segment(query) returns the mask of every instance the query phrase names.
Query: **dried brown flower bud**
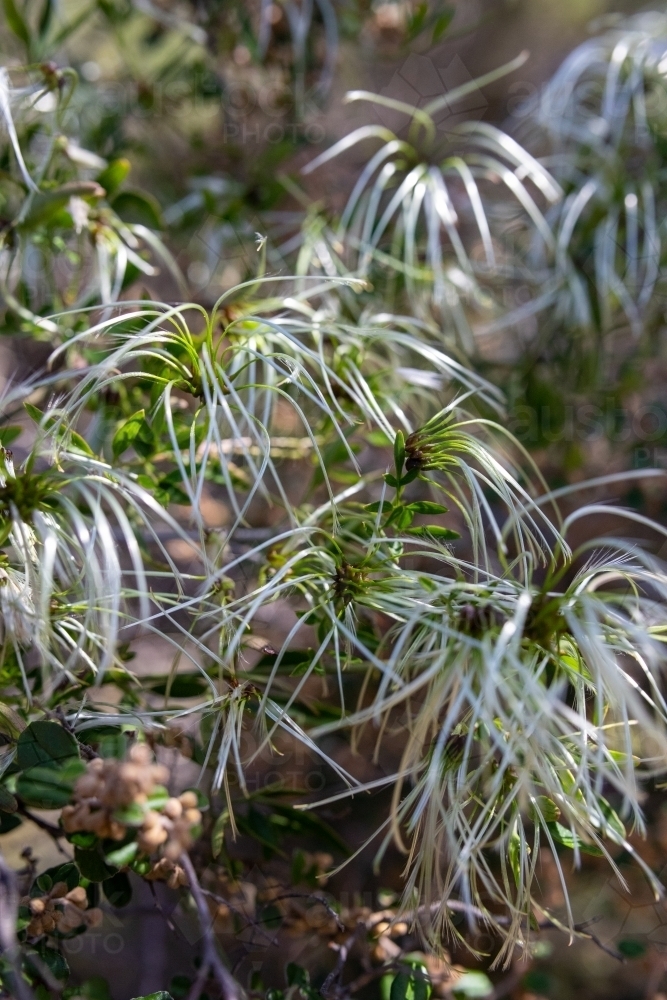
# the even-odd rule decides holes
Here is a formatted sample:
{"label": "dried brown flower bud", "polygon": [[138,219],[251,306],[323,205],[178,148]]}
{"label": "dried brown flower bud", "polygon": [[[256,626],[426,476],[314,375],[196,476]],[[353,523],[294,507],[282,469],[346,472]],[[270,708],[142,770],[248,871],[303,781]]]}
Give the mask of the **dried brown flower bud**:
{"label": "dried brown flower bud", "polygon": [[77,907],[81,909],[86,909],[88,903],[86,890],[82,886],[78,886],[68,892],[65,898]]}
{"label": "dried brown flower bud", "polygon": [[177,819],[183,814],[183,803],[177,798],[170,798],[163,808],[163,813],[171,819]]}
{"label": "dried brown flower bud", "polygon": [[182,805],[185,810],[197,808],[198,804],[198,799],[196,794],[191,791],[186,791],[179,796],[179,799]]}

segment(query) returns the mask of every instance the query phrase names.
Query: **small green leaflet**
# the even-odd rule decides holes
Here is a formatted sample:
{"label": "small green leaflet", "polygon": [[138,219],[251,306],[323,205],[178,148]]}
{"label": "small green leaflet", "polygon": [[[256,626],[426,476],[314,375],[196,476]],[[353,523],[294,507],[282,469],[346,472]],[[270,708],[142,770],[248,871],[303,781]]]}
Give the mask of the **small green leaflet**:
{"label": "small green leaflet", "polygon": [[118,457],[132,445],[142,429],[145,417],[145,412],[143,408],[133,414],[119,426],[112,440],[112,448],[114,459]]}

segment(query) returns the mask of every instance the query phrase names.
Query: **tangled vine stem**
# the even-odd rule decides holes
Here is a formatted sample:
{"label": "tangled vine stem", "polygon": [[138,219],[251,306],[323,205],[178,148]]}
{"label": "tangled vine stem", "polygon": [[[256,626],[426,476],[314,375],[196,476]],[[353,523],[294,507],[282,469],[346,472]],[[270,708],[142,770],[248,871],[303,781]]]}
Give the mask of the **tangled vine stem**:
{"label": "tangled vine stem", "polygon": [[219,984],[224,1000],[242,1000],[242,992],[238,984],[222,961],[218,953],[213,925],[204,893],[199,883],[196,872],[188,853],[184,851],[180,857],[180,862],[187,875],[191,892],[197,908],[200,923],[204,938],[204,953],[198,975],[186,1000],[198,1000],[209,972],[213,975]]}

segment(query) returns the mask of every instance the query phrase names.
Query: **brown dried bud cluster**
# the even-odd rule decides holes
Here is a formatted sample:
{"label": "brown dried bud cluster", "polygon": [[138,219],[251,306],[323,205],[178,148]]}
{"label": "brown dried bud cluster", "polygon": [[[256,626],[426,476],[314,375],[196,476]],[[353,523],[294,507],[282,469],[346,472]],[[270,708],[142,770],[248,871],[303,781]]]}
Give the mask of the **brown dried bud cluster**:
{"label": "brown dried bud cluster", "polygon": [[[149,797],[156,787],[168,780],[169,774],[167,767],[153,763],[149,748],[141,743],[131,748],[127,761],[97,758],[88,763],[86,773],[79,778],[73,791],[74,803],[62,809],[62,826],[68,834],[83,831],[92,832],[102,839],[122,840],[127,835],[128,825],[118,818],[118,811],[133,805],[146,806]],[[195,792],[187,791],[176,797],[169,798],[160,810],[147,808],[137,832],[137,842],[142,853],[151,854],[161,847],[168,860],[175,861],[191,842],[191,830],[202,821]]]}
{"label": "brown dried bud cluster", "polygon": [[88,762],[86,773],[79,778],[74,789],[74,804],[65,806],[62,811],[62,824],[67,833],[82,831],[92,832],[103,839],[122,840],[127,832],[125,825],[113,818],[113,813],[134,803],[144,804],[156,785],[164,783],[169,775],[167,768],[153,763],[149,748],[142,743],[131,747],[127,761],[97,758]]}
{"label": "brown dried bud cluster", "polygon": [[156,862],[151,870],[144,878],[152,881],[154,880],[165,881],[169,888],[174,889],[188,885],[188,881],[187,876],[183,868],[182,868],[168,857],[163,857]]}
{"label": "brown dried bud cluster", "polygon": [[103,918],[102,910],[95,908],[88,909],[88,901],[86,891],[83,887],[78,886],[69,891],[65,882],[58,882],[44,895],[22,898],[21,905],[29,909],[31,917],[27,930],[29,937],[39,937],[56,931],[65,934],[78,929],[83,925],[88,928],[98,926]]}
{"label": "brown dried bud cluster", "polygon": [[138,843],[141,851],[147,854],[153,853],[158,847],[162,847],[164,856],[172,861],[176,861],[183,851],[191,845],[191,830],[201,822],[201,813],[197,807],[198,801],[195,792],[187,791],[178,796],[170,798],[163,807],[161,812],[151,810],[147,812],[138,835]]}

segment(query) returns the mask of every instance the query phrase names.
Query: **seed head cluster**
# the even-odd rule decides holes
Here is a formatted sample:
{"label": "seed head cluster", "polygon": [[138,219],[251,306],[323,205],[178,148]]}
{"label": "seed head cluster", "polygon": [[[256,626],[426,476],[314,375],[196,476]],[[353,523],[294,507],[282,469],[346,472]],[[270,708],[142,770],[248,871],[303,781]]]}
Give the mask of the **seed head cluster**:
{"label": "seed head cluster", "polygon": [[88,900],[86,890],[80,885],[68,891],[67,883],[60,881],[54,884],[49,891],[41,895],[24,897],[20,903],[30,911],[30,922],[27,929],[28,937],[36,938],[57,931],[63,935],[85,926],[87,928],[98,926],[104,917],[99,908],[88,908]]}
{"label": "seed head cluster", "polygon": [[[201,822],[196,793],[186,791],[178,797],[170,797],[159,809],[149,807],[149,798],[169,777],[169,770],[162,765],[154,763],[149,748],[144,744],[137,744],[130,749],[127,759],[123,761],[97,758],[88,762],[86,772],[77,780],[73,794],[73,802],[62,809],[62,826],[67,833],[92,832],[102,839],[124,840],[130,827],[137,827],[137,842],[142,853],[150,855],[160,847],[168,859],[175,861],[191,842],[192,829]],[[127,820],[127,810],[137,806],[143,810],[140,824]]]}

